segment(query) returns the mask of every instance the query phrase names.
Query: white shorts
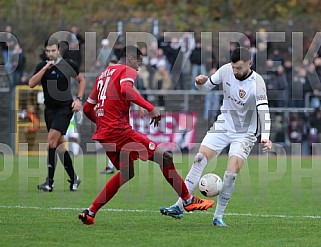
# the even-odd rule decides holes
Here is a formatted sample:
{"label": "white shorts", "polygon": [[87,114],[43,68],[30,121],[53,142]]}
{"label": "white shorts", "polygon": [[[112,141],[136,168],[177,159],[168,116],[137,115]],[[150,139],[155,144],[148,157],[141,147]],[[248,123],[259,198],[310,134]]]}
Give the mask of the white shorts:
{"label": "white shorts", "polygon": [[233,155],[237,156],[244,160],[246,160],[252,149],[257,139],[254,134],[244,133],[240,133],[224,132],[209,130],[205,136],[201,144],[215,151],[219,155],[223,149],[230,145],[229,152],[229,157]]}

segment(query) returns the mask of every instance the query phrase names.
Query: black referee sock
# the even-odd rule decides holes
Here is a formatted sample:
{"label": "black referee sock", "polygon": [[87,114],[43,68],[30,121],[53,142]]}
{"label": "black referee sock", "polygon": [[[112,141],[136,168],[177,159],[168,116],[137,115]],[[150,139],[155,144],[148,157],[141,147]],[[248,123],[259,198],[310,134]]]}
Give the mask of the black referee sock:
{"label": "black referee sock", "polygon": [[76,175],[72,164],[72,160],[68,151],[66,151],[62,154],[63,153],[59,153],[59,157],[67,173],[70,178],[71,181],[74,181],[76,179]]}
{"label": "black referee sock", "polygon": [[56,165],[57,160],[56,157],[56,148],[49,148],[48,151],[48,175],[49,185],[52,186],[54,176]]}

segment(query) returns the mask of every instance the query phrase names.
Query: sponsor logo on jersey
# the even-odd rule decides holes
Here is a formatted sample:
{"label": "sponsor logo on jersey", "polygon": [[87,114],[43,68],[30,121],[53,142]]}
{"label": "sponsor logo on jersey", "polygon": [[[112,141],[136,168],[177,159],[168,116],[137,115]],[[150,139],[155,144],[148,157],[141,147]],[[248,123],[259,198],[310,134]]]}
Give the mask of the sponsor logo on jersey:
{"label": "sponsor logo on jersey", "polygon": [[239,105],[243,106],[246,104],[242,101],[231,97],[232,96],[227,96],[228,98],[229,99],[235,103]]}
{"label": "sponsor logo on jersey", "polygon": [[151,150],[155,150],[156,146],[155,143],[151,142],[149,144],[149,149]]}
{"label": "sponsor logo on jersey", "polygon": [[265,95],[260,95],[256,97],[256,100],[259,101],[267,100],[267,96]]}
{"label": "sponsor logo on jersey", "polygon": [[239,92],[239,96],[240,98],[244,98],[245,94],[246,96],[246,91],[242,89],[240,89]]}

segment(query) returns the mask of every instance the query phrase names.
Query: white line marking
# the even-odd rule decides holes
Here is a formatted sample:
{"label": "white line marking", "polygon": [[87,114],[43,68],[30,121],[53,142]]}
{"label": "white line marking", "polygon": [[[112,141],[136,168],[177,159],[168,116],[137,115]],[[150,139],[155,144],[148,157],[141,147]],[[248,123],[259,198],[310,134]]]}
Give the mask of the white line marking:
{"label": "white line marking", "polygon": [[[241,216],[252,217],[273,218],[304,218],[317,219],[321,219],[321,215],[295,215],[297,216],[291,215],[273,215],[263,214],[241,213],[227,213],[224,215],[231,216]],[[25,209],[46,210],[65,210],[80,211],[84,209],[85,208],[79,208],[57,207],[50,207],[46,208],[46,207],[31,206],[9,205],[0,205],[0,210],[1,208],[8,209]],[[120,212],[130,212],[145,213],[143,212],[152,213],[159,213],[159,211],[146,210],[132,209],[123,209],[109,208],[107,209],[102,209],[99,211]],[[199,212],[201,213],[212,214],[212,212]]]}

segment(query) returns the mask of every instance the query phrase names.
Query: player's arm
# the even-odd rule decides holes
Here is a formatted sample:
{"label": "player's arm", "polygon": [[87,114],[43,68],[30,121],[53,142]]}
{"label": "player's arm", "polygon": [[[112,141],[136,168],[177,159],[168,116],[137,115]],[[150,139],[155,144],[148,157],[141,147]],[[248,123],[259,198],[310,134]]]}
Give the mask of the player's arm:
{"label": "player's arm", "polygon": [[72,103],[72,107],[73,111],[74,111],[78,112],[81,108],[82,101],[86,85],[85,79],[82,73],[80,73],[74,78],[79,82],[78,93],[77,91],[77,96],[76,100]]}
{"label": "player's arm", "polygon": [[150,124],[154,124],[154,126],[158,126],[160,119],[161,121],[161,116],[159,110],[156,108],[150,103],[143,98],[137,90],[136,88],[136,91],[133,85],[134,81],[132,78],[127,78],[122,80],[121,81],[121,94],[125,96],[127,100],[128,100],[147,110],[151,116],[151,120]]}
{"label": "player's arm", "polygon": [[[140,105],[139,108],[139,114],[142,119],[145,115],[145,112],[144,107],[143,109]],[[140,94],[140,93],[136,87],[134,86],[133,86],[136,91],[136,92]]]}
{"label": "player's arm", "polygon": [[210,76],[202,75],[198,75],[195,79],[195,85],[198,90],[203,91],[208,91],[212,90],[215,86],[219,85],[222,81],[220,75],[220,70],[222,69],[220,69]]}
{"label": "player's arm", "polygon": [[94,107],[95,109],[95,104],[89,103],[89,101],[87,100],[84,105],[83,110],[83,112],[89,120],[90,120],[94,123],[96,123],[97,118],[96,115],[95,111]]}
{"label": "player's arm", "polygon": [[45,73],[47,69],[49,69],[54,63],[54,61],[52,60],[48,61],[47,62],[42,68],[38,67],[37,68],[35,73],[29,80],[28,84],[30,88],[34,88],[37,84],[38,85]]}
{"label": "player's arm", "polygon": [[264,80],[260,77],[259,76],[257,83],[257,88],[256,105],[259,119],[261,128],[261,142],[263,145],[263,152],[267,152],[268,150],[272,148],[272,143],[270,140],[270,136],[271,122],[269,109],[267,96],[266,93],[266,89]]}
{"label": "player's arm", "polygon": [[92,90],[87,100],[84,105],[83,109],[83,113],[85,114],[88,119],[95,123],[96,123],[97,118],[96,114],[95,107],[97,103],[97,89],[96,84],[92,89]]}

